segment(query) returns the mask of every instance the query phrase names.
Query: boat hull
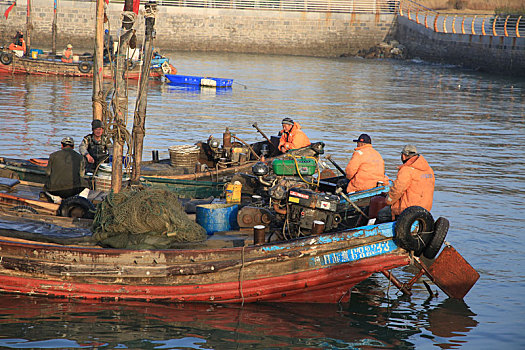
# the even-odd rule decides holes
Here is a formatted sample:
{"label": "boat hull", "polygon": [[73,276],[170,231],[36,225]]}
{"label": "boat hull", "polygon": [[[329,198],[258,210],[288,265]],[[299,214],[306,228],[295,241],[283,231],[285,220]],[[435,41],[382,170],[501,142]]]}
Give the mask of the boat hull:
{"label": "boat hull", "polygon": [[[0,74],[18,74],[41,75],[49,75],[74,77],[93,78],[92,62],[88,61],[72,63],[65,63],[57,59],[36,59],[12,55],[13,59],[11,63],[7,65],[0,63]],[[141,65],[136,65],[127,71],[127,77],[130,79],[139,79],[141,72]],[[152,65],[150,73],[150,77],[160,79],[164,74],[160,65]],[[104,66],[103,73],[103,77],[107,79],[112,78],[112,69],[108,66]]]}
{"label": "boat hull", "polygon": [[282,302],[334,303],[347,300],[354,285],[368,278],[371,274],[410,264],[410,258],[406,251],[397,247],[392,239],[393,223],[366,227],[341,233],[307,237],[291,241],[257,246],[252,245],[236,248],[206,249],[136,250],[92,248],[46,244],[0,237],[0,246],[3,258],[0,262],[0,292],[58,297],[89,299],[144,300],[166,300],[180,302],[238,303],[263,301]]}
{"label": "boat hull", "polygon": [[191,76],[170,74],[165,75],[169,82],[169,84],[176,85],[190,85],[212,87],[223,88],[227,88],[232,87],[233,81],[232,79],[217,78],[207,77]]}

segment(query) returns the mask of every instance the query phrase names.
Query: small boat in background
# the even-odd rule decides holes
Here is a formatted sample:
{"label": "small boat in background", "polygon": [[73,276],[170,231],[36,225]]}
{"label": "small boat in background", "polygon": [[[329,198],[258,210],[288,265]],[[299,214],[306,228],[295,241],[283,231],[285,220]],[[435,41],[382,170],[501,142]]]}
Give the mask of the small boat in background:
{"label": "small boat in background", "polygon": [[168,84],[181,85],[193,85],[211,87],[218,87],[222,88],[227,87],[232,87],[233,79],[229,79],[209,77],[190,76],[174,74],[165,74],[165,77],[169,80]]}

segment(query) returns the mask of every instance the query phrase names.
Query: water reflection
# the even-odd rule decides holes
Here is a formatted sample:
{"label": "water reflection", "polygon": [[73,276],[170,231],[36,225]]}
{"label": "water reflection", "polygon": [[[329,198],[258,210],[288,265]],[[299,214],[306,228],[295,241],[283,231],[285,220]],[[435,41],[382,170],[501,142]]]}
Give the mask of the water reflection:
{"label": "water reflection", "polygon": [[464,303],[448,299],[436,306],[426,305],[415,314],[405,307],[410,303],[403,299],[387,299],[378,284],[373,280],[358,286],[358,291],[353,291],[350,303],[343,305],[287,304],[214,305],[196,304],[162,304],[135,302],[117,303],[113,302],[69,301],[34,297],[0,296],[0,319],[3,339],[0,339],[0,346],[9,348],[72,347],[123,348],[186,348],[197,349],[270,348],[333,349],[372,348],[410,348],[415,345],[410,339],[417,334],[433,338],[433,342],[441,348],[452,348],[461,343],[461,337],[477,325],[473,314]]}

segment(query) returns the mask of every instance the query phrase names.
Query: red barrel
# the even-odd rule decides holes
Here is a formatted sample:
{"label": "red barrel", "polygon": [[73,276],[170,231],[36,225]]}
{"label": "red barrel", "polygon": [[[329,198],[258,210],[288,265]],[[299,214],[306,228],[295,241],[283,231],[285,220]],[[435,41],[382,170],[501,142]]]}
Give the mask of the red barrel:
{"label": "red barrel", "polygon": [[368,215],[370,219],[375,218],[377,218],[377,215],[379,211],[387,205],[386,202],[386,198],[383,196],[375,196],[371,198],[369,206],[369,213]]}

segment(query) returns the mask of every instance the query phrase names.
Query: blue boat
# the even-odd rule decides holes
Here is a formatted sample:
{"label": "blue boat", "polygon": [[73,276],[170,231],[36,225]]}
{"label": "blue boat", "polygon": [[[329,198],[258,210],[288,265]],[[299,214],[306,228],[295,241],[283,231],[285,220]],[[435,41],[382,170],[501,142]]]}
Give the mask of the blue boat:
{"label": "blue boat", "polygon": [[192,85],[212,87],[218,87],[222,88],[227,87],[232,87],[233,79],[228,79],[208,77],[189,76],[174,74],[165,74],[165,77],[169,80],[168,84],[177,85]]}

